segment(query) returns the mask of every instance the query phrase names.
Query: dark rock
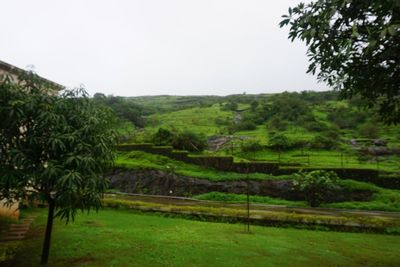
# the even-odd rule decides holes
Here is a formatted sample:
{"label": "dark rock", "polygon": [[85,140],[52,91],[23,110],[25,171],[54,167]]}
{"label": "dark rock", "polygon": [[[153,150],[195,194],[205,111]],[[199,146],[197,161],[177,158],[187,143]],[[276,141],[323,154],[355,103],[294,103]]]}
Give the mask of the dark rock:
{"label": "dark rock", "polygon": [[[156,195],[184,196],[184,197],[207,193],[212,191],[218,192],[244,194],[248,192],[252,195],[268,196],[276,198],[291,200],[305,200],[303,193],[295,189],[292,180],[257,180],[253,179],[245,180],[235,180],[219,181],[215,182],[204,179],[183,176],[173,173],[169,173],[158,170],[131,170],[117,169],[110,172],[107,176],[110,182],[111,187],[115,188],[123,192]],[[327,197],[330,202],[354,200],[369,200],[372,196],[372,192],[368,191],[358,192],[354,193],[344,189],[340,188]]]}

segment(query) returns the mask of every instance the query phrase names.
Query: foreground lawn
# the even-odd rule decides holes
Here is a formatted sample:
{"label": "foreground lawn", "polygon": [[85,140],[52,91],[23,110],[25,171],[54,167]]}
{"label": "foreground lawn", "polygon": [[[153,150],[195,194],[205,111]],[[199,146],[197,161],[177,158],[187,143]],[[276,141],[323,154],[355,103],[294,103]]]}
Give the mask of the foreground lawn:
{"label": "foreground lawn", "polygon": [[[54,228],[49,266],[400,266],[400,237],[384,235],[328,232],[251,226],[251,234],[244,233],[244,226],[240,224],[229,224],[202,222],[138,214],[123,210],[113,210],[107,209],[96,213],[77,216],[76,222],[68,225],[57,221]],[[27,241],[23,242],[15,259],[9,266],[37,266],[41,249],[46,213],[40,210]]]}

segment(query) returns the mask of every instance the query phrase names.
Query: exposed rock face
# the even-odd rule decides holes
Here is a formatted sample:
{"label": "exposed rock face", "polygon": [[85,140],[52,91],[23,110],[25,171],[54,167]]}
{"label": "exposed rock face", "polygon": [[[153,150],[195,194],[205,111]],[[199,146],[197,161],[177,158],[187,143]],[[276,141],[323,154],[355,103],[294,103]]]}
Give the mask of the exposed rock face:
{"label": "exposed rock face", "polygon": [[[278,198],[292,200],[304,200],[303,194],[295,189],[291,180],[232,180],[215,182],[204,179],[194,178],[156,170],[131,170],[117,169],[110,172],[107,176],[112,187],[124,192],[133,193],[178,196],[191,196],[215,191],[229,193],[246,194],[248,192],[252,195],[268,196]],[[350,192],[341,188],[328,197],[329,201],[365,200],[372,198],[372,192],[366,191],[356,191]]]}

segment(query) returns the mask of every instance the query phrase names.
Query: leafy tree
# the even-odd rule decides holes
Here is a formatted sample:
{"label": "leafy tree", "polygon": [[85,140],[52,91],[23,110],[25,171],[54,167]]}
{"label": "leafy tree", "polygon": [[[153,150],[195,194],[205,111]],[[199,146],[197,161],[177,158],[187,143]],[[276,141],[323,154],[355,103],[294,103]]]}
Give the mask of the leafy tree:
{"label": "leafy tree", "polygon": [[255,111],[259,105],[259,102],[255,100],[253,100],[250,104],[252,112],[253,111]]}
{"label": "leafy tree", "polygon": [[321,149],[330,149],[335,148],[338,144],[336,140],[337,139],[330,138],[324,135],[320,134],[318,135],[316,135],[313,139],[311,145],[312,148]]}
{"label": "leafy tree", "polygon": [[311,113],[311,109],[309,108],[309,104],[305,101],[301,99],[300,94],[296,93],[292,93],[284,92],[284,93],[276,95],[272,97],[272,104],[270,110],[270,115],[279,117],[282,120],[293,122],[303,122],[302,117],[313,117]]}
{"label": "leafy tree", "polygon": [[171,131],[168,130],[163,128],[159,128],[157,132],[153,135],[152,141],[157,145],[170,145],[174,137]]}
{"label": "leafy tree", "polygon": [[276,115],[272,117],[269,123],[269,127],[273,129],[278,131],[282,131],[286,130],[288,126],[288,122],[286,121],[280,117]]}
{"label": "leafy tree", "polygon": [[303,172],[295,173],[295,178],[294,185],[305,194],[305,197],[310,206],[314,207],[318,207],[322,203],[326,201],[329,195],[333,193],[338,187],[337,180],[338,182],[338,178],[337,174],[331,171],[330,172],[322,170],[318,170],[307,173]]}
{"label": "leafy tree", "polygon": [[291,148],[292,147],[292,143],[291,141],[286,135],[282,134],[274,134],[270,139],[268,143],[269,147],[272,149],[281,151],[282,150],[286,150]]}
{"label": "leafy tree", "polygon": [[293,8],[289,8],[288,14],[283,16],[279,26],[290,25],[289,37],[292,41],[297,38],[305,41],[308,46],[308,56],[311,62],[307,72],[314,74],[318,71],[318,78],[334,88],[340,91],[342,97],[351,98],[359,94],[366,102],[368,107],[375,106],[386,124],[400,123],[400,0],[316,0],[307,4],[301,3]]}
{"label": "leafy tree", "polygon": [[46,265],[48,259],[53,221],[53,217],[59,217],[67,222],[73,220],[78,210],[98,209],[101,205],[102,194],[107,187],[106,181],[102,176],[102,172],[109,167],[113,159],[113,149],[116,139],[116,135],[112,128],[112,116],[109,110],[96,106],[87,96],[86,92],[82,89],[63,92],[59,97],[49,91],[50,85],[42,83],[36,75],[29,73],[20,78],[20,82],[15,82],[7,77],[0,82],[0,199],[4,198],[10,201],[31,197],[44,201],[48,204],[48,216],[41,262]]}
{"label": "leafy tree", "polygon": [[207,140],[205,135],[186,130],[186,131],[176,134],[173,139],[172,142],[173,147],[177,149],[187,150],[189,151],[196,152],[204,150],[207,146]]}
{"label": "leafy tree", "polygon": [[238,107],[238,103],[234,101],[230,101],[224,105],[222,109],[223,110],[233,111],[237,111]]}
{"label": "leafy tree", "polygon": [[97,93],[93,95],[93,100],[97,103],[101,104],[110,108],[122,119],[132,122],[136,126],[140,128],[144,127],[146,123],[142,115],[146,111],[143,107],[134,103],[128,99],[124,97],[114,96],[106,96],[101,93]]}

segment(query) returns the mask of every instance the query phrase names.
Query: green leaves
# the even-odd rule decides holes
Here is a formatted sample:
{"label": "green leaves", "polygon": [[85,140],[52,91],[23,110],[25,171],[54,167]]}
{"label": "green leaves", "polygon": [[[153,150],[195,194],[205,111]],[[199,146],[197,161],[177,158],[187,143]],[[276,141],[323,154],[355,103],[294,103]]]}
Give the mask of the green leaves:
{"label": "green leaves", "polygon": [[296,187],[304,193],[306,199],[310,205],[314,207],[318,206],[326,200],[328,194],[332,193],[338,186],[337,180],[339,179],[336,173],[329,171],[320,170],[316,170],[308,173],[302,172],[295,174],[295,178],[294,185]]}
{"label": "green leaves", "polygon": [[0,82],[0,195],[9,198],[17,196],[23,196],[27,187],[32,187],[36,189],[36,194],[55,201],[59,216],[67,221],[74,218],[77,209],[88,210],[92,208],[99,209],[101,197],[108,184],[102,176],[102,172],[112,164],[116,135],[112,127],[113,115],[106,109],[98,106],[91,102],[83,88],[63,92],[58,96],[49,94],[45,84],[41,83],[35,75],[26,75],[17,84],[9,79]]}
{"label": "green leaves", "polygon": [[305,41],[309,48],[307,53],[310,63],[308,73],[317,74],[318,80],[325,82],[333,88],[341,91],[341,95],[348,97],[359,95],[366,100],[369,107],[376,106],[383,121],[388,124],[399,123],[400,97],[399,85],[400,81],[400,16],[400,8],[397,1],[376,0],[333,0],[329,1],[319,0],[305,4],[301,3],[297,6],[289,9],[287,15],[282,16],[281,26],[289,25],[288,39],[299,39]]}

